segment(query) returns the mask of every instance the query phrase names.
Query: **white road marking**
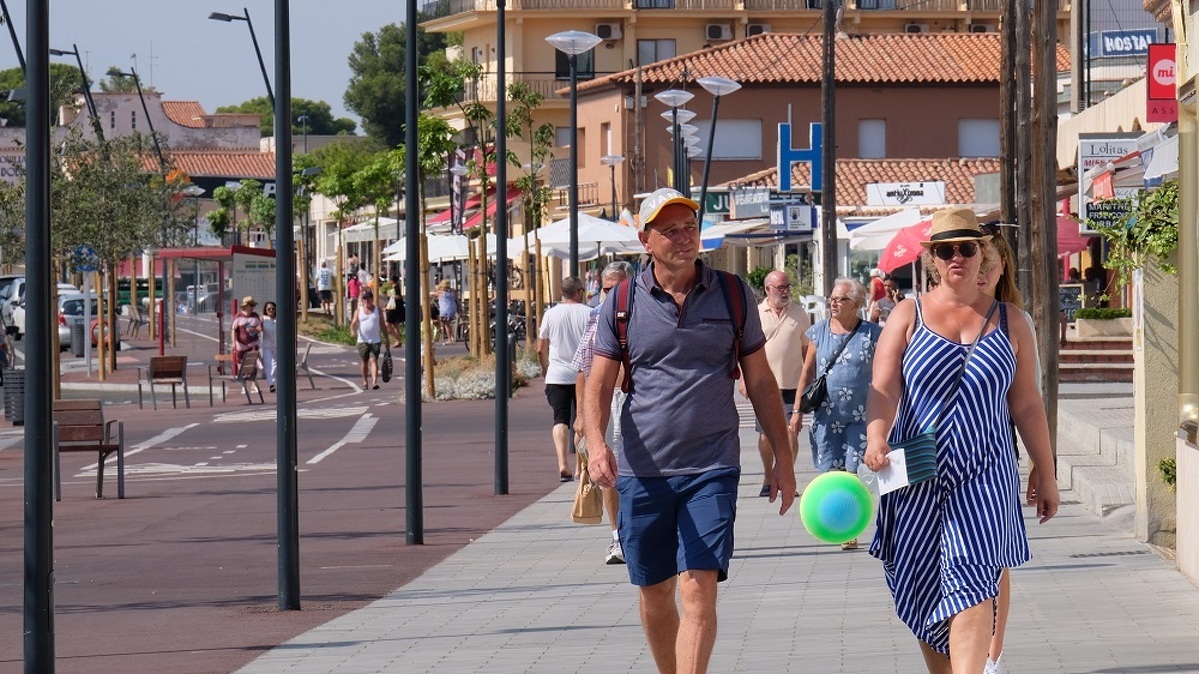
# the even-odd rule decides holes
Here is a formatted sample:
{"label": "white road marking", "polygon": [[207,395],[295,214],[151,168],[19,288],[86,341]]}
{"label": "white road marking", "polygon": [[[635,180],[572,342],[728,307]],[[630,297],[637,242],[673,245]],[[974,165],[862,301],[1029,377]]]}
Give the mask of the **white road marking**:
{"label": "white road marking", "polygon": [[[124,453],[126,458],[168,441],[190,429],[200,425],[199,423],[193,423],[185,426],[167,429],[161,433],[145,441],[134,446]],[[90,471],[94,472],[98,467],[98,463],[92,463],[80,469],[82,471]]]}
{"label": "white road marking", "polygon": [[359,443],[366,439],[366,438],[379,420],[368,413],[363,415],[347,433],[341,440],[336,443],[307,461],[307,464],[312,465],[316,464],[332,454],[345,445],[349,443]]}
{"label": "white road marking", "polygon": [[[334,419],[361,415],[368,410],[368,406],[355,406],[351,407],[315,408],[306,407],[297,411],[297,419]],[[220,414],[214,418],[214,423],[233,423],[276,420],[276,409],[270,408]],[[247,445],[239,445],[238,448],[245,448]]]}

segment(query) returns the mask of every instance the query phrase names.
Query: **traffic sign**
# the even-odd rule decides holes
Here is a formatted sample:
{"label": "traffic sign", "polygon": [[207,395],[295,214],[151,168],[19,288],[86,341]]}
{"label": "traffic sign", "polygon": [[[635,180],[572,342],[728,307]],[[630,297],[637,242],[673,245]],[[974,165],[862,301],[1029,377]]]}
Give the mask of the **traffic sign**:
{"label": "traffic sign", "polygon": [[78,272],[94,272],[98,270],[100,266],[100,260],[98,255],[95,250],[88,246],[84,245],[78,245],[73,251],[71,257],[71,265],[74,270]]}

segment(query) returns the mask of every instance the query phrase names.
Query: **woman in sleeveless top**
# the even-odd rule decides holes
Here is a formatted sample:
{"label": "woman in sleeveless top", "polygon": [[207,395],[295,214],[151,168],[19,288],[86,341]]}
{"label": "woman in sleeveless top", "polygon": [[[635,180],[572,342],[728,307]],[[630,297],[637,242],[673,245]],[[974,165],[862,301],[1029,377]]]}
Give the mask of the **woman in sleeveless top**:
{"label": "woman in sleeveless top", "polygon": [[925,261],[942,279],[920,302],[904,301],[892,312],[879,343],[867,409],[867,466],[877,472],[888,464],[889,443],[909,439],[936,423],[937,477],[882,495],[871,554],[881,560],[898,615],[916,636],[929,672],[977,673],[983,671],[994,624],[995,602],[1002,569],[1022,564],[1030,558],[1019,501],[1018,471],[1009,427],[1013,420],[1041,477],[1036,486],[1037,513],[1043,523],[1055,515],[1059,497],[1052,462],[1048,428],[1035,371],[1032,331],[1015,309],[981,292],[977,285],[983,248],[988,242],[970,209],[951,209],[934,215]]}

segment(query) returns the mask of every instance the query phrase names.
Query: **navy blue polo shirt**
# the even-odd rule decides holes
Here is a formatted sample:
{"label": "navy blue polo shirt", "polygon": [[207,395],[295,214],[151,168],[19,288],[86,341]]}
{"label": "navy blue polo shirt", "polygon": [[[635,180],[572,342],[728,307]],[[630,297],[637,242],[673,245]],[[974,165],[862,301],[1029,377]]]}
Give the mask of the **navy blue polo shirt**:
{"label": "navy blue polo shirt", "polygon": [[[735,326],[716,271],[699,261],[699,280],[681,307],[654,281],[652,263],[634,279],[634,297],[627,331],[633,390],[621,411],[622,448],[619,454],[619,475],[653,477],[695,474],[718,468],[740,468],[739,417],[733,401],[734,382],[730,376]],[[599,316],[595,344],[595,355],[621,361],[615,314],[617,291],[610,292]],[[754,298],[748,285],[738,279],[748,316],[740,349],[741,358],[763,348],[765,340]]]}

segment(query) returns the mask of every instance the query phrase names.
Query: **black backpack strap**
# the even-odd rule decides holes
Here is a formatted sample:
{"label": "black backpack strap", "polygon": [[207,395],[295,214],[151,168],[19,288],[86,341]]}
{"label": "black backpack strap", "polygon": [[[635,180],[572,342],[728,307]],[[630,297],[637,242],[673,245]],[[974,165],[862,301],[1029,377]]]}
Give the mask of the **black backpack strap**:
{"label": "black backpack strap", "polygon": [[730,369],[730,378],[739,379],[741,375],[739,364],[739,358],[740,350],[748,317],[748,311],[740,285],[740,279],[732,273],[716,270],[721,280],[720,284],[733,326],[734,334],[732,353],[732,365]]}
{"label": "black backpack strap", "polygon": [[631,372],[628,339],[628,328],[635,289],[634,284],[634,279],[625,279],[615,288],[616,304],[615,316],[618,341],[620,347],[623,376],[621,387],[622,392],[627,394],[632,392],[633,386]]}

